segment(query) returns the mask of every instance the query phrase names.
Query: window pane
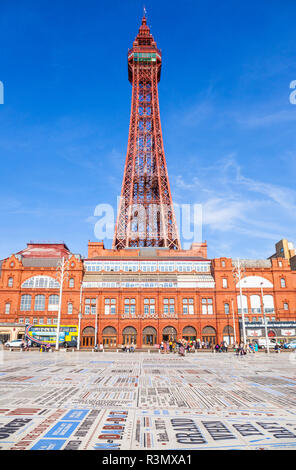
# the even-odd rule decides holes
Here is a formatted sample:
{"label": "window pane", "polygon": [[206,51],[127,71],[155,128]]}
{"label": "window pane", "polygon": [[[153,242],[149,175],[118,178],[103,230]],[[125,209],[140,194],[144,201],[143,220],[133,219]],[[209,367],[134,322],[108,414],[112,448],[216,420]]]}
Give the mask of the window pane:
{"label": "window pane", "polygon": [[34,310],[37,311],[41,311],[45,309],[45,295],[37,295],[36,297],[35,295],[35,299]]}

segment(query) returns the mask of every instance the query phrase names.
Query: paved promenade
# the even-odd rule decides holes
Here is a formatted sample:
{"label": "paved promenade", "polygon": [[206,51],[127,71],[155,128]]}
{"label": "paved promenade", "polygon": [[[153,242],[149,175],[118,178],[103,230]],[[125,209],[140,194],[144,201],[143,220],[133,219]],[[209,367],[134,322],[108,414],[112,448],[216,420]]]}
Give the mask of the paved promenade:
{"label": "paved promenade", "polygon": [[0,449],[125,449],[161,449],[165,450],[220,449],[296,449],[296,354],[260,354],[237,357],[232,353],[218,354],[209,353],[191,354],[186,356],[139,353],[111,353],[59,352],[49,353],[0,351]]}

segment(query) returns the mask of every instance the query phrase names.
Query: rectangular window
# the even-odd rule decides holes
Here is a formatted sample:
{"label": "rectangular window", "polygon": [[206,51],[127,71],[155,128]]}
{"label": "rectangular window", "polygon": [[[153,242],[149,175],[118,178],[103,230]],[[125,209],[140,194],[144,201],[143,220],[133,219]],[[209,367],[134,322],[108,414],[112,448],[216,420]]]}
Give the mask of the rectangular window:
{"label": "rectangular window", "polygon": [[38,324],[38,318],[33,318],[33,324]]}
{"label": "rectangular window", "polygon": [[6,303],[5,306],[5,314],[9,314],[10,312],[10,307],[11,307],[10,303]]}
{"label": "rectangular window", "polygon": [[31,310],[31,295],[27,294],[29,295],[22,295],[21,300],[20,310],[22,311]]}
{"label": "rectangular window", "polygon": [[213,314],[213,300],[212,298],[208,298],[208,299],[203,298],[202,301],[202,314]]}
{"label": "rectangular window", "polygon": [[183,306],[183,314],[188,314],[186,313],[193,314],[194,314],[194,306],[193,304],[194,302],[192,298],[189,299],[185,298],[182,300]]}
{"label": "rectangular window", "polygon": [[19,318],[18,323],[23,324],[24,322],[24,318]]}
{"label": "rectangular window", "polygon": [[144,299],[144,314],[148,315],[149,314],[154,314],[155,312],[155,299],[153,298],[147,298],[149,299]]}
{"label": "rectangular window", "polygon": [[105,298],[105,306],[104,311],[106,315],[111,314],[116,314],[116,299],[113,299]]}
{"label": "rectangular window", "polygon": [[227,288],[228,286],[227,279],[225,278],[223,278],[222,282],[223,288]]}

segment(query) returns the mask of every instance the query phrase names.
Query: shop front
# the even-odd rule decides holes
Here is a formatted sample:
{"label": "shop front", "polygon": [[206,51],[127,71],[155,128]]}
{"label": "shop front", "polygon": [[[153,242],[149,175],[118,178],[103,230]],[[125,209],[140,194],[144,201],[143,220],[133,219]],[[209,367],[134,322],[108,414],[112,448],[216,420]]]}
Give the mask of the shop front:
{"label": "shop front", "polygon": [[[286,343],[296,339],[296,321],[287,322],[279,321],[277,322],[267,322],[267,336],[276,340],[281,343]],[[261,322],[245,322],[246,335],[247,341],[255,341],[259,338],[265,338],[266,333],[265,330],[265,324]],[[240,333],[242,339],[243,337],[242,322],[240,319]]]}
{"label": "shop front", "polygon": [[4,344],[8,341],[10,341],[18,339],[23,339],[25,334],[25,326],[23,325],[20,326],[18,323],[0,323],[0,344]]}

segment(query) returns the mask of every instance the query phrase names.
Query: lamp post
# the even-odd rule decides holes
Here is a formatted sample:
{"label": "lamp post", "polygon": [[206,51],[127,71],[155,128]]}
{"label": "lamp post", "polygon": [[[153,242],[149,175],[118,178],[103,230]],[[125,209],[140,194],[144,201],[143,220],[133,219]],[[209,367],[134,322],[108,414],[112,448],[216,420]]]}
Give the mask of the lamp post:
{"label": "lamp post", "polygon": [[236,335],[235,320],[234,313],[234,309],[233,298],[232,301],[232,310],[233,320],[234,336],[234,343],[236,343]]}
{"label": "lamp post", "polygon": [[264,319],[265,333],[266,343],[267,353],[269,354],[270,351],[269,350],[268,336],[267,329],[267,324],[265,312],[264,307],[263,287],[263,282],[260,283],[261,291],[261,296],[262,310]]}
{"label": "lamp post", "polygon": [[96,348],[97,344],[97,340],[98,326],[98,314],[97,301],[97,297],[96,299],[96,303],[95,320],[95,338],[94,343],[95,343],[94,345]]}
{"label": "lamp post", "polygon": [[240,259],[237,259],[237,264],[233,269],[233,275],[235,280],[235,277],[238,281],[240,293],[240,301],[242,317],[243,342],[246,344],[246,336],[245,321],[243,305],[242,298],[242,288],[241,284],[242,278],[243,280],[242,274],[244,271],[243,267],[241,266]]}
{"label": "lamp post", "polygon": [[57,263],[57,280],[59,281],[60,285],[59,297],[58,318],[57,326],[56,339],[56,350],[59,350],[59,343],[60,329],[61,311],[62,303],[63,285],[65,277],[68,277],[69,273],[68,271],[69,269],[69,263],[67,259],[66,262],[64,257],[63,256],[62,260]]}
{"label": "lamp post", "polygon": [[82,310],[82,295],[83,283],[81,279],[80,294],[79,310],[78,317],[78,340],[77,349],[80,350],[80,344],[81,328]]}

